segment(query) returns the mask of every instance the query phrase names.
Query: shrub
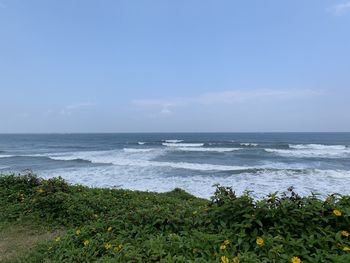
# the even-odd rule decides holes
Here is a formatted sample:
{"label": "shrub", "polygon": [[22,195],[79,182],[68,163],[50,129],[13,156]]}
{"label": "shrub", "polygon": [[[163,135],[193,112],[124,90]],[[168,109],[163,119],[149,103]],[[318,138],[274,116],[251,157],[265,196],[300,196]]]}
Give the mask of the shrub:
{"label": "shrub", "polygon": [[241,196],[237,196],[232,188],[217,185],[215,193],[210,201],[197,198],[178,188],[168,193],[153,193],[111,189],[92,189],[81,186],[70,186],[61,178],[45,180],[40,179],[31,174],[26,176],[0,176],[0,203],[4,210],[0,212],[0,219],[8,221],[31,219],[34,224],[46,224],[53,227],[66,226],[67,234],[52,241],[39,245],[22,262],[228,262],[289,262],[301,260],[301,262],[350,262],[350,221],[350,197],[334,194],[323,200],[316,195],[301,197],[291,188],[285,193],[281,195],[274,193],[260,200],[253,199],[248,191]]}

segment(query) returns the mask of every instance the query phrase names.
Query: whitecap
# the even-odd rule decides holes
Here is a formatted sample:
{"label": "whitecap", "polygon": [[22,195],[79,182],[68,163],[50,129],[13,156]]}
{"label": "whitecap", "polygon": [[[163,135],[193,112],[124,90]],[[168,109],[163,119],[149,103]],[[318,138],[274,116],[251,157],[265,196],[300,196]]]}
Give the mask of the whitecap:
{"label": "whitecap", "polygon": [[218,165],[214,164],[199,163],[177,162],[171,162],[149,161],[145,161],[125,159],[120,159],[122,160],[117,160],[113,161],[113,164],[118,165],[126,165],[146,167],[168,167],[178,169],[184,169],[202,171],[227,171],[242,170],[249,169],[249,167],[241,166]]}
{"label": "whitecap", "polygon": [[146,149],[130,148],[124,148],[123,150],[128,153],[140,153],[149,152],[153,150],[154,149]]}
{"label": "whitecap", "polygon": [[277,154],[281,156],[289,157],[304,158],[320,157],[320,158],[324,157],[325,158],[337,158],[346,157],[350,156],[350,149],[332,149],[334,150],[328,149],[303,149],[299,148],[301,149],[263,149],[267,152]]}
{"label": "whitecap", "polygon": [[166,143],[179,143],[184,141],[182,140],[173,139],[169,140],[165,140]]}
{"label": "whitecap", "polygon": [[0,158],[6,158],[15,157],[15,155],[5,155],[7,154],[3,155],[1,153]]}
{"label": "whitecap", "polygon": [[256,143],[240,143],[241,146],[254,147],[258,146],[258,144]]}
{"label": "whitecap", "polygon": [[204,143],[162,143],[163,146],[172,147],[199,147],[204,146]]}
{"label": "whitecap", "polygon": [[344,150],[348,148],[344,145],[333,145],[315,144],[289,144],[289,147],[293,149],[302,149],[319,150]]}
{"label": "whitecap", "polygon": [[178,147],[180,148],[176,148],[176,150],[184,151],[197,152],[229,152],[241,150],[241,148],[211,148],[193,147]]}
{"label": "whitecap", "polygon": [[40,156],[50,157],[50,159],[57,160],[70,161],[79,159],[89,161],[94,163],[98,163],[111,164],[117,159],[121,159],[126,158],[131,156],[137,160],[149,160],[161,155],[164,151],[160,149],[144,149],[126,148],[124,149],[113,150],[103,151],[91,151],[71,152],[51,154],[45,154]]}

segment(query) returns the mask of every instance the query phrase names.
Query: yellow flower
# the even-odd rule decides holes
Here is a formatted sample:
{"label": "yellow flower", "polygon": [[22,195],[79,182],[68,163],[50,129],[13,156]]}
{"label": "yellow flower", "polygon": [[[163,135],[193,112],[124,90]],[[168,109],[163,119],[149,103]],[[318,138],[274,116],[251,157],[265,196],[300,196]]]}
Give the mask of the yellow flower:
{"label": "yellow flower", "polygon": [[230,240],[226,240],[222,243],[225,245],[229,245],[230,244]]}
{"label": "yellow flower", "polygon": [[118,252],[122,250],[123,248],[124,247],[120,244],[120,245],[117,246],[113,249],[117,252]]}
{"label": "yellow flower", "polygon": [[233,263],[240,263],[240,261],[238,257],[237,256],[233,258]]}
{"label": "yellow flower", "polygon": [[334,209],[333,212],[334,215],[338,217],[342,215],[342,212],[340,210],[336,209]]}
{"label": "yellow flower", "polygon": [[110,243],[106,243],[104,247],[105,247],[106,250],[108,250],[112,248],[112,245]]}
{"label": "yellow flower", "polygon": [[85,247],[89,245],[90,243],[90,241],[89,240],[85,240],[83,243]]}
{"label": "yellow flower", "polygon": [[257,238],[256,240],[256,244],[259,246],[263,246],[264,244],[264,240],[261,238]]}
{"label": "yellow flower", "polygon": [[229,263],[229,259],[225,256],[221,256],[221,262],[224,263]]}
{"label": "yellow flower", "polygon": [[291,260],[292,263],[301,263],[301,261],[299,257],[294,256]]}
{"label": "yellow flower", "polygon": [[226,249],[226,245],[222,244],[220,247],[220,250],[225,250]]}
{"label": "yellow flower", "polygon": [[36,191],[39,193],[43,193],[45,191],[41,188],[40,188]]}
{"label": "yellow flower", "polygon": [[346,247],[343,248],[343,251],[350,251],[350,248],[346,246]]}
{"label": "yellow flower", "polygon": [[345,231],[341,231],[341,235],[347,237],[349,236],[349,232],[344,230]]}
{"label": "yellow flower", "polygon": [[55,239],[56,242],[59,242],[61,239],[60,235],[59,237],[58,235]]}
{"label": "yellow flower", "polygon": [[112,227],[110,227],[112,226],[108,227],[107,231],[110,232],[112,231]]}
{"label": "yellow flower", "polygon": [[75,233],[78,237],[81,233],[81,230],[79,229],[77,229]]}

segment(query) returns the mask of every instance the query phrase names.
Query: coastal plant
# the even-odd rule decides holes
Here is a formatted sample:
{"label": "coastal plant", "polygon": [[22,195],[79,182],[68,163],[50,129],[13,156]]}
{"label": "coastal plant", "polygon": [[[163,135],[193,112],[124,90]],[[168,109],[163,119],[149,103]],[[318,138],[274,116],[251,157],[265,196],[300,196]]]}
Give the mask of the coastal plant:
{"label": "coastal plant", "polygon": [[31,174],[24,176],[0,176],[0,221],[21,224],[46,225],[49,229],[64,228],[64,234],[39,244],[26,255],[20,262],[197,262],[232,262],[236,263],[249,262],[290,262],[294,263],[307,262],[350,262],[350,197],[334,194],[322,199],[316,193],[306,197],[299,196],[291,187],[283,194],[273,193],[261,199],[254,199],[249,191],[238,197],[232,188],[216,185],[216,190],[211,200],[197,198],[180,189],[165,193],[142,192],[117,189],[100,189],[68,184],[61,178],[45,180]]}

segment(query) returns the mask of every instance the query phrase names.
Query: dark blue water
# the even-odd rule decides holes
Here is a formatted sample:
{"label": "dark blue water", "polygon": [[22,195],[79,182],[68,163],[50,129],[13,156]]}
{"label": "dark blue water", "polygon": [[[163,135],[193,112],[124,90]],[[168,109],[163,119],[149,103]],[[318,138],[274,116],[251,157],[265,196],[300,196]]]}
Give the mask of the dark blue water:
{"label": "dark blue water", "polygon": [[56,176],[61,176],[70,182],[101,187],[112,187],[156,191],[169,191],[176,187],[182,188],[198,196],[209,197],[214,191],[213,185],[217,183],[233,187],[239,194],[245,190],[253,190],[256,197],[277,191],[283,191],[293,185],[301,195],[316,192],[323,195],[335,192],[350,194],[347,185],[350,181],[350,133],[187,133],[154,133],[150,134],[56,134],[0,135],[0,173],[23,173],[30,170],[45,178]]}

